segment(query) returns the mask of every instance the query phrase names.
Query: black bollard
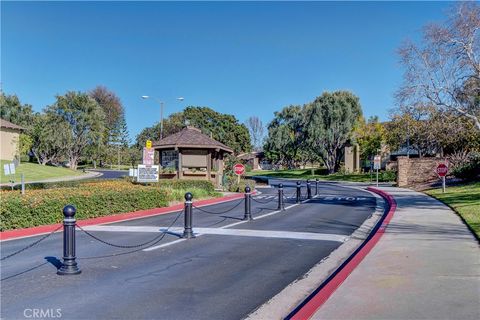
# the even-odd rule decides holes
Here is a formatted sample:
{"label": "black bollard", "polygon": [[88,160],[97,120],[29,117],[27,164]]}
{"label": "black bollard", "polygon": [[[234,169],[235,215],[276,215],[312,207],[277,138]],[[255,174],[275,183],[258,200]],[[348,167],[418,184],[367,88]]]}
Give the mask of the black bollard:
{"label": "black bollard", "polygon": [[297,181],[296,192],[296,203],[300,203],[301,197],[301,182],[299,181]]}
{"label": "black bollard", "polygon": [[311,186],[310,180],[307,180],[307,197],[308,199],[312,199]]}
{"label": "black bollard", "polygon": [[75,220],[76,209],[73,205],[68,205],[64,207],[63,212],[64,217],[63,224],[63,262],[61,266],[56,273],[59,275],[74,275],[79,274],[82,272],[77,265],[75,249],[76,249],[75,240],[75,232],[76,218]]}
{"label": "black bollard", "polygon": [[315,191],[315,195],[318,195],[318,181],[319,183],[318,178],[316,178],[315,183],[315,189],[316,187]]}
{"label": "black bollard", "polygon": [[184,216],[184,229],[183,238],[188,238],[186,239],[195,238],[192,228],[192,201],[193,195],[189,192],[188,191],[185,195],[185,199]]}
{"label": "black bollard", "polygon": [[277,210],[285,210],[284,204],[283,193],[284,195],[283,185],[281,182],[278,187],[278,206]]}
{"label": "black bollard", "polygon": [[249,186],[246,186],[245,189],[245,211],[243,220],[249,220],[249,221],[253,220],[251,213],[251,190]]}

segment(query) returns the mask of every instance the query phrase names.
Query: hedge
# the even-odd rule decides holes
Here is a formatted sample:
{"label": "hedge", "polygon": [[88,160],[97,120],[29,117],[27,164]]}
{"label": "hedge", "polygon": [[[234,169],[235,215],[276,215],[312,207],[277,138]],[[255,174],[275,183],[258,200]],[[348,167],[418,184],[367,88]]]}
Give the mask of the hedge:
{"label": "hedge", "polygon": [[17,191],[1,191],[0,210],[0,231],[57,223],[63,221],[62,210],[66,204],[73,204],[77,209],[76,219],[84,219],[167,206],[174,201],[183,201],[185,192],[192,192],[195,199],[221,195],[214,191],[213,185],[206,181],[171,181],[146,185],[136,184],[123,180],[115,181],[99,181],[77,184],[73,186],[53,189],[29,190],[23,196]]}

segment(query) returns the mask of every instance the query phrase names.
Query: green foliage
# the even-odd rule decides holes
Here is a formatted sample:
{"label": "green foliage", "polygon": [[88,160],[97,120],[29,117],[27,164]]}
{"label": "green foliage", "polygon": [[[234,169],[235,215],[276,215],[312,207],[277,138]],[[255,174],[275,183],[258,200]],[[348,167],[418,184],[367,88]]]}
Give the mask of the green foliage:
{"label": "green foliage", "polygon": [[126,181],[118,180],[116,181],[98,181],[78,184],[74,186],[43,190],[30,190],[23,196],[16,191],[1,191],[0,226],[0,231],[61,222],[62,218],[62,209],[67,204],[74,204],[77,209],[76,219],[83,219],[141,210],[167,206],[171,201],[184,201],[184,194],[188,191],[193,193],[194,199],[200,199],[206,197],[218,196],[219,194],[213,191],[214,186],[190,181],[179,183],[163,183],[152,185],[133,184]]}
{"label": "green foliage", "polygon": [[[245,125],[240,123],[233,115],[219,113],[207,107],[199,107],[189,106],[182,112],[172,114],[168,118],[164,120],[164,137],[171,134],[178,132],[188,124],[200,129],[203,133],[224,144],[232,148],[237,153],[251,151],[250,136],[249,131]],[[136,137],[136,148],[144,148],[146,140],[159,140],[160,136],[160,125],[157,123],[154,127],[146,128]]]}
{"label": "green foliage", "polygon": [[31,126],[35,117],[35,114],[32,109],[32,106],[27,104],[22,104],[19,99],[16,95],[6,95],[2,92],[0,92],[0,118],[8,121],[25,128],[28,130]]}
{"label": "green foliage", "polygon": [[66,128],[62,133],[66,139],[65,150],[66,156],[72,169],[76,169],[80,157],[85,154],[88,149],[101,143],[105,128],[105,114],[102,109],[95,100],[85,93],[71,91],[62,96],[57,96],[57,101],[51,106],[46,109],[46,114],[53,119],[56,126]]}
{"label": "green foliage", "polygon": [[381,150],[382,144],[385,140],[385,130],[382,125],[379,121],[378,117],[370,117],[366,123],[365,118],[361,117],[357,126],[355,129],[354,136],[356,141],[360,147],[361,158],[366,160],[370,160]]}
{"label": "green foliage", "polygon": [[283,165],[292,168],[305,161],[308,155],[305,151],[305,139],[304,124],[302,114],[304,111],[304,107],[291,105],[282,109],[280,112],[275,112],[274,118],[268,126],[268,135],[264,147],[266,157],[275,163]]}
{"label": "green foliage", "polygon": [[22,133],[21,133],[19,137],[19,152],[20,156],[23,156],[28,154],[31,149],[33,145],[33,138],[29,135]]}
{"label": "green foliage", "polygon": [[347,91],[336,91],[332,93],[325,92],[312,103],[306,106],[304,113],[305,130],[306,132],[305,139],[313,158],[317,157],[321,159],[331,174],[339,169],[345,145],[352,137],[352,132],[362,114],[359,98]]}
{"label": "green foliage", "polygon": [[208,192],[214,192],[214,185],[210,181],[202,180],[161,180],[157,183],[149,183],[148,185],[168,188],[175,189],[180,189],[187,190],[193,188],[200,189],[204,190]]}
{"label": "green foliage", "polygon": [[330,172],[338,171],[343,154],[343,150],[346,144],[352,137],[352,132],[362,112],[358,97],[347,91],[337,91],[332,93],[325,92],[311,103],[301,106],[288,106],[281,111],[275,113],[275,117],[268,127],[268,136],[264,148],[266,157],[275,163],[292,169],[300,164],[322,161]]}
{"label": "green foliage", "polygon": [[458,178],[469,181],[475,180],[479,180],[480,170],[480,153],[472,153],[469,157],[468,161],[455,167],[452,171],[453,175]]}

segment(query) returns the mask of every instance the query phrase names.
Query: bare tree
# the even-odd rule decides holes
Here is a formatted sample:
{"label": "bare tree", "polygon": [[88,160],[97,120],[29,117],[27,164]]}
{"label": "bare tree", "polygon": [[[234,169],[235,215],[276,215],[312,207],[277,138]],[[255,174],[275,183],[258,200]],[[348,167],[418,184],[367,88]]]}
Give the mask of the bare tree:
{"label": "bare tree", "polygon": [[451,14],[445,25],[432,24],[424,27],[422,43],[417,45],[409,41],[404,44],[399,50],[401,61],[405,68],[404,81],[396,96],[401,106],[431,103],[440,110],[451,110],[472,120],[476,128],[480,130],[480,15],[480,6],[475,2],[462,2],[455,5]]}
{"label": "bare tree", "polygon": [[251,141],[255,151],[259,151],[262,147],[263,138],[264,134],[264,127],[262,122],[258,117],[254,116],[247,118],[247,120],[246,125],[250,133]]}

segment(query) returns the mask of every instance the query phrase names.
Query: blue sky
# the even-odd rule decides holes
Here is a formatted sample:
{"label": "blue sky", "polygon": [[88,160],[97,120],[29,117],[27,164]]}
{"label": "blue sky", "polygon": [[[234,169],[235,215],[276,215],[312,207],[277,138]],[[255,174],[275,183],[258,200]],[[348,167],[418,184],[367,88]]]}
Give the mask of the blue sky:
{"label": "blue sky", "polygon": [[[55,101],[55,95],[71,90],[87,91],[98,85],[104,85],[118,94],[125,106],[127,123],[132,139],[144,128],[159,121],[159,106],[152,100],[141,100],[141,95],[152,95],[166,102],[166,114],[179,111],[189,105],[208,106],[220,112],[234,114],[242,123],[250,116],[259,116],[266,125],[273,117],[273,113],[290,104],[301,104],[311,101],[325,91],[347,89],[359,96],[365,116],[377,115],[383,120],[388,119],[388,110],[394,106],[393,94],[401,82],[402,68],[398,63],[397,48],[407,38],[418,39],[422,26],[430,22],[441,21],[451,3],[445,2],[35,2],[1,2],[1,78],[3,91],[8,94],[17,94],[22,102],[31,104],[37,112]],[[186,98],[182,103],[175,100],[180,96]]]}

